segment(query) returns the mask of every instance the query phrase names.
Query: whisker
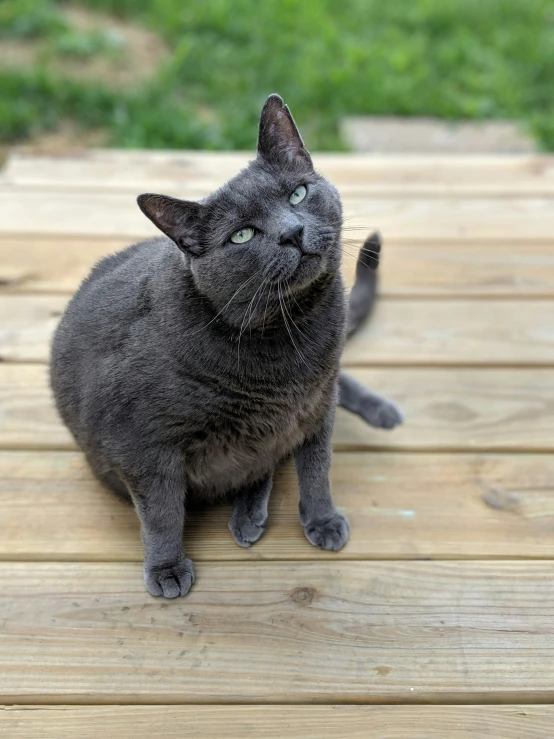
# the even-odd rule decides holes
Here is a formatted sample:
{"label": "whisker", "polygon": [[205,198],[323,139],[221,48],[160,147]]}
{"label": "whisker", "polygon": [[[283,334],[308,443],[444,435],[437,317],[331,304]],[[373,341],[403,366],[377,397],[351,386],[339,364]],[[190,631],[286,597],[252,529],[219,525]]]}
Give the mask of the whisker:
{"label": "whisker", "polygon": [[263,290],[264,286],[268,283],[268,279],[266,278],[265,277],[262,283],[260,294],[256,303],[256,304],[253,309],[251,316],[250,315],[249,326],[250,326],[253,316],[257,310],[260,303],[263,297]]}
{"label": "whisker", "polygon": [[359,250],[361,252],[359,253],[380,255],[380,250],[376,250],[370,249],[367,247],[362,246]]}
{"label": "whisker", "polygon": [[[379,256],[382,252],[379,250],[375,250],[367,248],[362,246],[357,251],[364,254],[371,255],[375,255]],[[354,248],[354,253],[356,253],[355,248],[350,244],[346,246],[343,241],[342,247],[346,250],[353,251]]]}
{"label": "whisker", "polygon": [[250,323],[252,316],[252,312],[250,312],[250,316],[247,324],[245,325],[247,315],[251,309],[256,296],[263,285],[265,281],[262,281],[249,302],[245,310],[239,333],[237,348],[237,363],[240,367],[240,348],[241,338],[244,332]]}
{"label": "whisker", "polygon": [[[287,314],[290,319],[293,326],[306,341],[310,344],[312,343],[309,338],[308,334],[305,334],[299,326],[295,322],[289,307],[287,306],[286,297],[287,296],[283,296],[283,300]],[[290,287],[290,280],[285,282],[285,287]],[[294,299],[294,295],[289,291],[289,295]]]}
{"label": "whisker", "polygon": [[[255,308],[253,308],[253,304],[256,297],[258,293],[264,285],[265,281],[264,279],[255,292],[247,308],[243,321],[241,325],[241,330],[239,335],[239,339],[249,325],[252,319]],[[248,323],[243,329],[244,320],[246,319],[246,314],[249,314]]]}
{"label": "whisker", "polygon": [[197,330],[184,335],[184,337],[191,336],[203,331],[213,323],[223,312],[227,308],[238,293],[258,275],[262,271],[260,269],[241,285],[237,290],[231,297],[229,301],[223,307],[206,325],[201,328]]}
{"label": "whisker", "polygon": [[283,308],[283,304],[281,298],[280,286],[280,282],[277,282],[279,301],[285,325],[289,334],[292,343],[298,355],[303,363],[307,366],[310,366],[306,362],[303,356],[297,347],[295,343],[284,312]]}
{"label": "whisker", "polygon": [[270,296],[272,292],[273,288],[273,284],[271,282],[270,284],[270,289],[269,289],[265,307],[263,320],[262,331],[262,336],[263,336],[265,329],[265,324],[267,312]]}
{"label": "whisker", "polygon": [[[317,339],[316,335],[312,332],[306,327],[305,331],[299,327],[294,320],[290,309],[289,307],[288,314],[290,319],[293,325],[296,329],[303,337],[308,344],[312,346],[318,346],[311,339]],[[298,303],[292,291],[288,291],[291,298],[292,298],[303,315],[305,315],[304,312]],[[290,288],[290,280],[286,282],[286,287]],[[286,300],[284,300],[284,301],[286,305]]]}
{"label": "whisker", "polygon": [[367,254],[361,253],[355,254],[350,252],[344,249],[343,252],[352,258],[360,261],[365,264],[368,264],[364,260],[364,256],[366,260],[367,259],[372,260],[373,263],[379,263],[380,260],[378,256],[375,256],[371,254]]}

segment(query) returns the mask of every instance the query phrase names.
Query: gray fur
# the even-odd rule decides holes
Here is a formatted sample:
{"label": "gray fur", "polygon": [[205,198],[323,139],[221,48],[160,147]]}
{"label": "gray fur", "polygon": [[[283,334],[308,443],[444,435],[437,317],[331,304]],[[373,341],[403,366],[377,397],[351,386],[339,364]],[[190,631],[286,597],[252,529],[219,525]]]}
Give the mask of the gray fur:
{"label": "gray fur", "polygon": [[404,417],[401,411],[392,401],[379,395],[342,371],[339,377],[339,402],[342,407],[360,416],[370,425],[374,427],[390,430],[403,422]]}
{"label": "gray fur", "polygon": [[268,505],[273,483],[273,472],[260,481],[249,487],[245,488],[238,493],[235,500],[233,513],[229,522],[229,528],[237,544],[243,547],[248,547],[262,536],[268,516]]}
{"label": "gray fur", "polygon": [[[68,306],[53,340],[51,380],[57,407],[100,480],[122,497],[132,498],[139,516],[145,553],[144,576],[149,593],[170,598],[186,594],[194,580],[193,568],[183,549],[184,508],[196,500],[207,502],[232,495],[236,501],[229,528],[238,544],[248,546],[263,534],[274,469],[288,456],[295,456],[300,488],[300,517],[308,539],[317,546],[338,550],[348,539],[348,524],[332,503],[328,476],[340,361],[347,320],[340,266],[341,203],[336,189],[315,171],[287,107],[277,95],[268,98],[261,115],[258,156],[244,171],[199,204],[156,195],[140,196],[139,207],[167,235],[131,247],[100,262],[82,284]],[[228,240],[236,230],[251,226],[257,230],[252,241],[238,245]],[[306,199],[294,207],[288,199],[299,183],[308,187]],[[282,238],[288,231],[297,234],[293,240]]]}

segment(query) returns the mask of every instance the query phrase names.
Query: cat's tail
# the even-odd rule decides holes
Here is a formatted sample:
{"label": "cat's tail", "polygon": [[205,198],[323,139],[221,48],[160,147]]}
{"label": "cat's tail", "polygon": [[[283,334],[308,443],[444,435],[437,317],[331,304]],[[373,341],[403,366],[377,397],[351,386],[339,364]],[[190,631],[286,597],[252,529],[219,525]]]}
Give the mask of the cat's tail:
{"label": "cat's tail", "polygon": [[368,237],[360,251],[357,262],[355,282],[350,294],[349,301],[347,336],[351,336],[371,313],[375,300],[377,291],[377,269],[381,247],[381,239],[379,233],[375,232]]}

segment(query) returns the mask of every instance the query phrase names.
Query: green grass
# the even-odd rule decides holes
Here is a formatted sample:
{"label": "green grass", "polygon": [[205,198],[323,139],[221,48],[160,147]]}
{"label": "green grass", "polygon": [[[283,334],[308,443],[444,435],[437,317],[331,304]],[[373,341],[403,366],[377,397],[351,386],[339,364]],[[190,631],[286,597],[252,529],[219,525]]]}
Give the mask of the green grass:
{"label": "green grass", "polygon": [[[0,140],[14,140],[54,126],[63,118],[71,118],[84,127],[105,127],[114,146],[133,147],[251,148],[255,142],[255,129],[260,106],[268,93],[278,91],[291,106],[311,149],[339,148],[338,121],[345,114],[431,115],[451,119],[514,118],[526,122],[545,149],[554,149],[554,0],[312,0],[80,0],[90,9],[114,13],[158,32],[168,42],[169,56],[147,82],[127,90],[112,89],[108,82],[69,81],[46,65],[26,70],[0,68]],[[114,53],[105,35],[81,34],[69,28],[51,0],[0,0],[0,36],[42,38],[53,54],[93,55]]]}

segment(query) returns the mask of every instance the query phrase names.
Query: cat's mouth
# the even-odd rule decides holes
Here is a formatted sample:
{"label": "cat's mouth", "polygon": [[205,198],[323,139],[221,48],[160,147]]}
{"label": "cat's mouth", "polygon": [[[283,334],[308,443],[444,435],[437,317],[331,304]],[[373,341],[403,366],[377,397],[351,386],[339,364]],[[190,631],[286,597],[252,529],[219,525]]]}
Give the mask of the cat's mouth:
{"label": "cat's mouth", "polygon": [[267,268],[266,277],[272,282],[276,282],[287,281],[291,286],[298,287],[304,287],[317,277],[321,271],[324,254],[319,253],[301,252],[295,254],[290,253],[271,262]]}
{"label": "cat's mouth", "polygon": [[322,255],[318,253],[303,253],[299,260],[296,268],[293,273],[292,278],[293,283],[298,284],[304,284],[317,277],[321,269],[322,259]]}

